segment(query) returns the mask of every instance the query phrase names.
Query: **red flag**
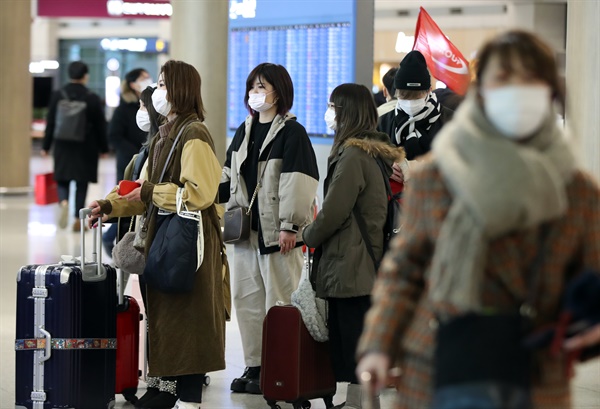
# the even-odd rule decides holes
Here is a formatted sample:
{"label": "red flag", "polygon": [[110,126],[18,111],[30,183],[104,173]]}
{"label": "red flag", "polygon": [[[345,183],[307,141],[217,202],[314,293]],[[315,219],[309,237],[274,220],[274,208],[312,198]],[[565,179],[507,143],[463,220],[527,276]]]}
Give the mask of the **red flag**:
{"label": "red flag", "polygon": [[425,9],[421,7],[417,22],[415,37],[415,42],[413,46],[413,50],[419,50],[424,56],[432,75],[437,79],[444,82],[449,88],[460,95],[464,95],[469,86],[470,80],[469,66],[466,59],[444,34]]}

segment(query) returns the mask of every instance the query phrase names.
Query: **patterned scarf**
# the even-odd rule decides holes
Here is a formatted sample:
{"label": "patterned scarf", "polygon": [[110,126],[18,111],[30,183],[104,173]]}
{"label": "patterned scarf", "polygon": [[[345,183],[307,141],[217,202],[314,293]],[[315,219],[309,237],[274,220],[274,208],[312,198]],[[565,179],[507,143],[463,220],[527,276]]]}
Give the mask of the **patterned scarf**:
{"label": "patterned scarf", "polygon": [[435,93],[430,93],[430,95],[423,110],[413,117],[411,117],[406,113],[396,107],[394,120],[396,143],[399,146],[404,146],[406,140],[416,137],[419,138],[422,136],[422,132],[429,131],[430,127],[441,117],[441,107],[438,101]]}
{"label": "patterned scarf", "polygon": [[568,205],[566,187],[576,168],[575,160],[562,130],[557,125],[554,113],[549,114],[542,126],[532,137],[522,142],[515,142],[500,134],[486,118],[473,92],[457,111],[452,121],[444,126],[433,142],[432,152],[444,180],[453,198],[453,202],[440,230],[429,274],[432,301],[449,302],[463,311],[481,311],[481,296],[489,242],[509,233],[526,230],[559,217],[565,213]]}

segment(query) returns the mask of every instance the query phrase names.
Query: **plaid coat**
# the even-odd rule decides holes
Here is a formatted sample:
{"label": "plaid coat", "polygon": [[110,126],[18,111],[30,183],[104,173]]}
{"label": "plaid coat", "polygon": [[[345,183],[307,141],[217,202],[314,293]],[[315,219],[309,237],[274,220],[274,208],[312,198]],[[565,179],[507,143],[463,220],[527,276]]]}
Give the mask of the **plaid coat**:
{"label": "plaid coat", "polygon": [[[424,409],[428,407],[432,393],[433,355],[437,323],[434,312],[453,313],[447,305],[433,305],[429,299],[427,273],[439,232],[452,200],[437,166],[429,155],[420,169],[414,172],[405,196],[402,229],[383,261],[373,292],[373,305],[366,318],[365,327],[358,349],[359,355],[369,352],[383,352],[399,360],[403,372],[398,387],[398,409]],[[538,324],[550,323],[556,320],[565,283],[571,276],[585,267],[600,271],[600,186],[588,175],[578,170],[567,188],[569,206],[566,214],[551,224],[547,240],[548,252],[544,257],[541,269],[543,273],[538,301]],[[526,297],[526,278],[539,247],[538,228],[507,234],[490,243],[482,298],[484,305],[500,309],[515,310]],[[569,379],[565,356],[554,357],[542,350],[536,358],[537,368],[532,377],[534,381],[534,399],[537,408],[566,408],[570,406]]]}

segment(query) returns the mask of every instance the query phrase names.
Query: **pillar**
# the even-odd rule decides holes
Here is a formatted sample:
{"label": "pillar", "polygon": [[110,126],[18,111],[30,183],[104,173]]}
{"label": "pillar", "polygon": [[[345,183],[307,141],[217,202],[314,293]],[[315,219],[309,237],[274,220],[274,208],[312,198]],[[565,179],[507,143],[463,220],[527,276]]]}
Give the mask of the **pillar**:
{"label": "pillar", "polygon": [[537,0],[523,0],[518,2],[514,2],[510,5],[511,15],[513,19],[510,28],[518,28],[533,32],[539,36],[554,49],[558,67],[560,75],[564,75],[565,71],[566,30],[567,10],[567,0],[557,0],[553,2],[544,2]]}
{"label": "pillar", "polygon": [[577,152],[584,167],[600,180],[600,47],[600,30],[597,23],[600,18],[600,2],[596,0],[569,0],[567,14],[566,80],[567,91],[566,122],[572,133]]}
{"label": "pillar", "polygon": [[4,0],[1,5],[4,11],[0,13],[0,49],[2,50],[3,62],[0,67],[0,193],[12,193],[25,192],[29,190],[29,160],[31,152],[31,138],[30,134],[32,115],[32,79],[29,72],[30,48],[31,2],[20,0]]}
{"label": "pillar", "polygon": [[202,97],[206,112],[206,123],[214,140],[217,156],[223,164],[226,151],[227,79],[228,19],[228,1],[220,0],[205,0],[201,1],[179,0],[170,0],[174,10],[171,19],[171,58],[184,61],[192,65],[199,71],[202,81]]}

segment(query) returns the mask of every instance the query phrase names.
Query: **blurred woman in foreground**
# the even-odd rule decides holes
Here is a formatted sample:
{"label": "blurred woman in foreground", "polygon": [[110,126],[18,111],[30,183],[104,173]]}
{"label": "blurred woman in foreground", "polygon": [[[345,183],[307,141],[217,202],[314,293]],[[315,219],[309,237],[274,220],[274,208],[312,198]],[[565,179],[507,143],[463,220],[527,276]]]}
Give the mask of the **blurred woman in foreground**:
{"label": "blurred woman in foreground", "polygon": [[[578,168],[562,130],[557,124],[552,104],[563,100],[552,49],[531,33],[511,31],[494,38],[480,50],[476,84],[449,124],[438,135],[431,154],[420,169],[412,174],[413,181],[405,196],[402,230],[382,264],[373,294],[374,304],[367,316],[358,352],[361,359],[357,369],[360,378],[377,388],[384,386],[392,359],[399,359],[402,371],[398,387],[398,408],[430,408],[434,387],[434,352],[440,316],[457,317],[470,313],[491,314],[517,310],[528,291],[528,282],[534,273],[531,268],[542,248],[547,249],[541,256],[535,326],[539,327],[557,320],[566,284],[571,277],[585,269],[600,271],[600,189],[597,182]],[[547,350],[535,351],[534,366],[531,374],[533,407],[570,407],[569,375],[564,352],[554,355]]]}

